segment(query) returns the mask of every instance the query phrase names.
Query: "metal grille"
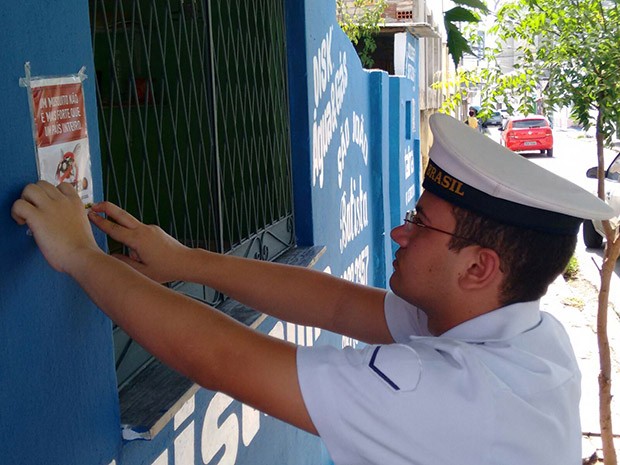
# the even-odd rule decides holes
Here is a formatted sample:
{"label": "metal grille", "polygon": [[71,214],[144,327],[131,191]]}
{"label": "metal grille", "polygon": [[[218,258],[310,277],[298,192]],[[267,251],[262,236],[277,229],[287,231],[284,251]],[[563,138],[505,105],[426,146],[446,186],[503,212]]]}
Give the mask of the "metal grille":
{"label": "metal grille", "polygon": [[[248,8],[246,2],[174,0],[90,0],[105,197],[126,209],[144,222],[157,224],[186,245],[271,261],[293,245],[289,125],[283,0],[269,0],[261,3],[261,8]],[[116,327],[115,337],[119,385],[130,378],[150,357]],[[170,284],[173,288],[213,305],[220,305],[226,297],[201,285],[179,282]],[[111,251],[119,251],[121,245],[110,242]]]}

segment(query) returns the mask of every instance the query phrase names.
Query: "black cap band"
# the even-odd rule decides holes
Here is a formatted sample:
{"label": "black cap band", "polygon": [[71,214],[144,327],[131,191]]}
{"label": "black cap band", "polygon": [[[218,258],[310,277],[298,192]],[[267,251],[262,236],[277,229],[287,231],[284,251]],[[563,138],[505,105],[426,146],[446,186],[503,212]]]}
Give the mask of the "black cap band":
{"label": "black cap band", "polygon": [[507,224],[557,235],[576,235],[583,220],[572,216],[524,205],[492,196],[464,183],[438,166],[434,162],[429,160],[423,183],[424,188],[435,195],[459,207],[464,208]]}

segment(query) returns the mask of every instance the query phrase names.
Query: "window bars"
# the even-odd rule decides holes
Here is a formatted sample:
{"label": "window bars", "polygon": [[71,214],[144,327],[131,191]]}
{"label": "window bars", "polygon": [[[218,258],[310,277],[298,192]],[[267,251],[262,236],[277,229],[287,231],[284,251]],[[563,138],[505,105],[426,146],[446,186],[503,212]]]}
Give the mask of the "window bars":
{"label": "window bars", "polygon": [[[224,0],[90,0],[99,113],[99,127],[105,198],[121,206],[146,223],[155,223],[186,245],[220,252],[272,261],[294,245],[290,161],[290,141],[283,0],[267,0],[258,8],[249,8],[247,3]],[[127,381],[150,357],[116,327],[115,338],[119,385]],[[226,297],[210,289],[191,283],[170,283],[173,288],[213,305],[220,305]],[[121,245],[109,242],[110,251],[120,251]]]}

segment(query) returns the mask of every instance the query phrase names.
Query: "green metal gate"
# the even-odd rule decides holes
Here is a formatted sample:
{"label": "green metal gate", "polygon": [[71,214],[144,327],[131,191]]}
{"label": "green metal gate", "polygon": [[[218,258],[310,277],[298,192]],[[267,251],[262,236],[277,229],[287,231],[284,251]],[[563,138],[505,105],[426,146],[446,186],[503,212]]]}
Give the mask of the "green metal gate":
{"label": "green metal gate", "polygon": [[[155,223],[188,246],[271,261],[294,245],[290,163],[290,142],[283,0],[264,0],[257,9],[253,3],[225,0],[90,0],[105,198],[121,206],[146,223]],[[150,356],[119,329],[114,328],[119,386],[123,384],[148,363]],[[217,307],[226,297],[206,287],[191,283],[177,282],[169,286]],[[110,251],[120,251],[120,245],[109,242]]]}

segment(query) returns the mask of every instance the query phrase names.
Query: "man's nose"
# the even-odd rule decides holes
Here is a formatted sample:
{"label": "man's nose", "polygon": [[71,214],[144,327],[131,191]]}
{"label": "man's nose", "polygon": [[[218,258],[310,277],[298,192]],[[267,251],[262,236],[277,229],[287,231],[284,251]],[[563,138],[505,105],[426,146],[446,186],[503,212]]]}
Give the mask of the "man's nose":
{"label": "man's nose", "polygon": [[410,233],[404,224],[399,226],[392,229],[390,235],[392,240],[401,246],[406,245],[409,239]]}

